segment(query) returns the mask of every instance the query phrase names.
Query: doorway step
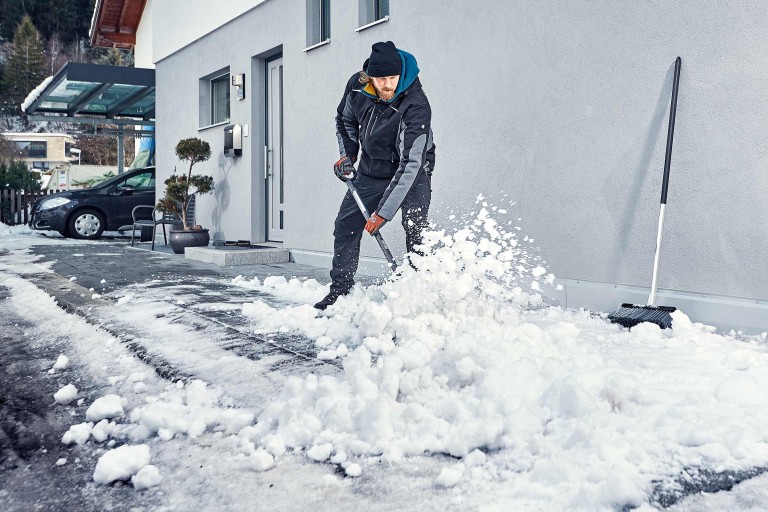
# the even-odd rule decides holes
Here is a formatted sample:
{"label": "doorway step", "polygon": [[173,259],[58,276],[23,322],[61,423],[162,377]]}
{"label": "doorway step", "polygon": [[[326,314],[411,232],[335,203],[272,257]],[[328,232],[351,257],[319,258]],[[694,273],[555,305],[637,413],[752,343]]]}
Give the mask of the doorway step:
{"label": "doorway step", "polygon": [[235,266],[240,265],[263,264],[285,263],[289,262],[289,250],[280,248],[262,247],[221,246],[219,247],[190,247],[185,249],[185,258],[221,266]]}

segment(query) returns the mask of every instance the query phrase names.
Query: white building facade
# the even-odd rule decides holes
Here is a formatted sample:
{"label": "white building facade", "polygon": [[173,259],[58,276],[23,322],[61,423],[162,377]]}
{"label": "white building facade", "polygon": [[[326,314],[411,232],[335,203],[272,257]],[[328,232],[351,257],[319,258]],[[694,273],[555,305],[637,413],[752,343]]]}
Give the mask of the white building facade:
{"label": "white building facade", "polygon": [[[212,158],[197,170],[215,176],[216,192],[199,198],[197,219],[217,239],[281,242],[299,262],[330,266],[333,220],[346,189],[331,173],[339,154],[333,120],[347,79],[360,68],[374,42],[391,40],[418,59],[422,84],[432,106],[436,153],[431,218],[438,226],[451,226],[450,216],[470,214],[480,193],[509,213],[498,221],[513,220],[531,237],[564,289],[554,296],[562,305],[608,311],[623,301],[643,302],[649,286],[655,244],[674,60],[681,55],[682,67],[667,212],[659,278],[660,302],[680,306],[694,319],[753,331],[768,330],[768,171],[768,65],[768,12],[762,0],[698,2],[531,2],[443,0],[297,0],[233,1],[217,4],[196,0],[148,0],[137,35],[136,67],[156,67],[157,184],[178,165],[173,146],[182,138],[198,137],[211,143]],[[242,155],[224,156],[225,127],[234,123],[242,128]],[[395,252],[402,252],[404,235],[395,221],[382,232]],[[365,236],[363,254],[377,258],[379,249]]]}

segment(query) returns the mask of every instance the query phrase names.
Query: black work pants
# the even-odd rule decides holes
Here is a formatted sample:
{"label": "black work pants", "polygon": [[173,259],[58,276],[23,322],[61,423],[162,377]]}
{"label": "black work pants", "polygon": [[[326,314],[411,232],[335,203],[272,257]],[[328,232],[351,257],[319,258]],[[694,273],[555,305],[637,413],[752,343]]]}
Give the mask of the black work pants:
{"label": "black work pants", "polygon": [[[358,265],[361,239],[366,221],[350,191],[347,192],[341,204],[335,223],[333,267],[330,274],[332,280],[331,291],[336,293],[345,294],[352,288]],[[430,178],[422,169],[401,205],[402,223],[406,236],[406,252],[415,252],[415,246],[422,244],[422,232],[428,225],[427,216],[431,198],[431,189]],[[369,214],[374,214],[391,180],[374,178],[359,174],[353,182]]]}

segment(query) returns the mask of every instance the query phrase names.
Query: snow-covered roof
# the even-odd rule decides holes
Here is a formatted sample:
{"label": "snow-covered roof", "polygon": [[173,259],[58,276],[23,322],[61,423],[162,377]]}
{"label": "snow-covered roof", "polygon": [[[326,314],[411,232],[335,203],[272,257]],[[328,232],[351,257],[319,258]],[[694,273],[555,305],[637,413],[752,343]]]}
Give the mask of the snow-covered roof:
{"label": "snow-covered roof", "polygon": [[21,111],[26,112],[27,108],[37,99],[45,88],[50,84],[53,79],[53,76],[49,76],[40,84],[34,89],[30,92],[24,101],[21,105]]}

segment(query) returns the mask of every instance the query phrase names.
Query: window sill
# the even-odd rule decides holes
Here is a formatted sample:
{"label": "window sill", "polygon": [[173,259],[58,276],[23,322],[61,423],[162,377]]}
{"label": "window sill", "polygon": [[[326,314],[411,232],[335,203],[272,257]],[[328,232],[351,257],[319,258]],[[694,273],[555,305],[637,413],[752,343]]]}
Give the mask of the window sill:
{"label": "window sill", "polygon": [[330,39],[326,39],[326,40],[320,42],[314,45],[308,47],[302,50],[304,52],[308,52],[315,49],[325,45],[329,44],[331,40]]}
{"label": "window sill", "polygon": [[360,32],[364,30],[383,23],[389,21],[389,17],[387,14],[387,16],[362,26],[355,29],[356,32]]}
{"label": "window sill", "polygon": [[225,125],[231,122],[229,121],[231,120],[227,120],[222,122],[209,125],[201,127],[198,128],[198,131],[203,131],[212,128]]}

